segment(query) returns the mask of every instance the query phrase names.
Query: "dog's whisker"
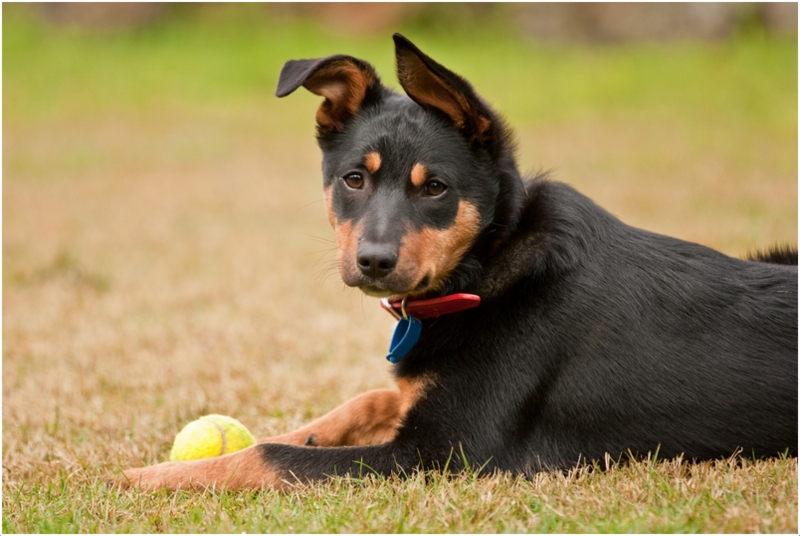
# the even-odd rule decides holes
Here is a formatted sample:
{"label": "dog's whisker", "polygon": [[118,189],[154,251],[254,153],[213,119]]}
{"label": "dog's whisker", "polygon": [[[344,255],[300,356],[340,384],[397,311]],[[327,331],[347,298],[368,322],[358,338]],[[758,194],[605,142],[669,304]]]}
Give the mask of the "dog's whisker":
{"label": "dog's whisker", "polygon": [[298,209],[304,209],[316,204],[324,202],[324,198],[320,198],[315,200],[314,200],[302,205],[298,206]]}
{"label": "dog's whisker", "polygon": [[307,233],[303,233],[306,237],[314,241],[322,243],[327,245],[329,244],[336,245],[336,243],[334,239],[327,238],[309,234]]}

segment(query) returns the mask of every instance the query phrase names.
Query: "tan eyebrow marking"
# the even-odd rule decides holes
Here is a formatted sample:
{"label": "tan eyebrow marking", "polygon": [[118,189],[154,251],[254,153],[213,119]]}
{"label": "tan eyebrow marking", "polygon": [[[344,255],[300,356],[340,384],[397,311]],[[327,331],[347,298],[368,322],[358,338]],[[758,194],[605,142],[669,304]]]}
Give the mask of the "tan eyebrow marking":
{"label": "tan eyebrow marking", "polygon": [[365,157],[365,166],[369,172],[374,174],[381,166],[381,157],[379,153],[375,152],[369,152]]}
{"label": "tan eyebrow marking", "polygon": [[425,165],[421,163],[416,163],[413,167],[411,171],[411,181],[413,185],[417,187],[421,187],[425,182],[426,177],[427,173],[427,169]]}

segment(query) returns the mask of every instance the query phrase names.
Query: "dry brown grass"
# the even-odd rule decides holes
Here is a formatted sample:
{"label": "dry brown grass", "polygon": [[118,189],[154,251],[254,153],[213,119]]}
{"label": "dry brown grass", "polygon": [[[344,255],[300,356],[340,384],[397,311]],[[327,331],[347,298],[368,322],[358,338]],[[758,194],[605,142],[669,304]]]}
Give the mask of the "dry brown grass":
{"label": "dry brown grass", "polygon": [[[797,460],[689,465],[672,462],[631,464],[603,472],[584,470],[565,475],[541,475],[528,483],[502,475],[480,480],[469,476],[331,482],[297,493],[115,494],[103,482],[121,468],[164,461],[175,433],[186,422],[208,411],[237,416],[259,437],[287,432],[367,389],[391,386],[389,366],[383,357],[393,322],[373,300],[343,287],[335,271],[332,236],[323,212],[318,150],[311,139],[315,98],[297,96],[278,104],[268,97],[188,111],[170,101],[146,105],[141,112],[72,113],[66,96],[59,114],[40,114],[23,77],[12,93],[28,110],[3,122],[3,530],[7,531],[556,531],[797,531]],[[797,243],[797,134],[709,126],[666,115],[628,116],[611,114],[520,126],[520,155],[526,168],[556,168],[556,178],[569,182],[630,224],[710,245],[734,256],[776,242]]]}

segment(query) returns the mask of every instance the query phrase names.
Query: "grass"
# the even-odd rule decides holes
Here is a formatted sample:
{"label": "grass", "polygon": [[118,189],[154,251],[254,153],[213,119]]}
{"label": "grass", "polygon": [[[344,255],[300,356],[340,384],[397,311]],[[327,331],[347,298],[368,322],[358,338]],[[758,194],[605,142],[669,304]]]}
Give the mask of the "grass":
{"label": "grass", "polygon": [[782,460],[771,464],[723,461],[691,465],[677,461],[646,461],[614,467],[604,473],[586,468],[564,474],[543,474],[529,480],[500,475],[478,478],[475,473],[448,478],[436,475],[356,480],[339,479],[305,490],[286,493],[208,491],[201,493],[166,493],[108,492],[101,482],[86,482],[83,487],[92,499],[90,503],[65,491],[72,487],[63,476],[59,485],[31,487],[11,486],[6,491],[25,513],[12,521],[4,517],[4,532],[28,529],[44,532],[139,532],[344,532],[573,532],[704,532],[710,529],[727,532],[779,532],[797,524],[796,513],[786,506],[796,499],[796,486],[772,486],[774,480],[793,481],[797,472],[796,460]]}
{"label": "grass", "polygon": [[[3,5],[3,532],[479,532],[544,531],[567,532],[797,532],[797,460],[690,463],[650,461],[520,480],[504,475],[337,481],[291,492],[142,494],[108,490],[103,483],[120,468],[163,461],[180,426],[206,412],[235,415],[260,437],[293,429],[363,391],[392,384],[383,355],[393,322],[374,302],[342,286],[333,266],[333,246],[321,203],[318,150],[311,139],[317,98],[302,92],[280,101],[272,96],[280,66],[285,59],[347,52],[373,61],[387,83],[392,82],[391,42],[386,35],[355,38],[328,33],[305,21],[277,21],[254,12],[174,17],[148,29],[107,34],[48,28],[30,16],[23,6]],[[612,46],[544,46],[501,35],[490,24],[482,30],[435,34],[413,26],[402,29],[425,50],[474,81],[479,91],[505,113],[519,133],[520,156],[525,168],[550,168],[624,220],[647,229],[704,243],[734,256],[774,242],[797,243],[797,42],[744,35],[728,43]]]}

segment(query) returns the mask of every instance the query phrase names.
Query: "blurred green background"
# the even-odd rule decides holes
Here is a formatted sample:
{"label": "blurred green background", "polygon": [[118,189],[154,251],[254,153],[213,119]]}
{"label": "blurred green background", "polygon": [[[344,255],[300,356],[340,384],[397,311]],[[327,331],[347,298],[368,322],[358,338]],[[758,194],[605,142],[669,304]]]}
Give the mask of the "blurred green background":
{"label": "blurred green background", "polygon": [[[743,239],[745,245],[793,239],[775,228],[796,228],[796,202],[789,208],[771,202],[728,201],[722,189],[760,189],[753,182],[768,181],[776,199],[796,198],[797,148],[797,4],[105,4],[3,5],[3,169],[6,180],[60,176],[98,171],[111,164],[128,170],[230,160],[244,143],[275,149],[277,154],[313,145],[313,113],[320,99],[302,91],[282,101],[272,97],[281,65],[288,59],[346,53],[372,61],[386,84],[395,87],[390,33],[400,30],[436,59],[472,81],[480,93],[503,113],[520,135],[520,163],[525,170],[555,169],[557,178],[574,184],[631,223],[703,242],[735,255],[747,247],[729,237],[684,231],[678,222],[705,209],[719,209],[757,216],[775,210],[774,220]],[[671,215],[663,210],[662,201],[674,202]],[[688,173],[702,178],[672,182]],[[688,221],[696,229],[710,222]],[[678,197],[664,199],[666,189]]]}
{"label": "blurred green background", "polygon": [[279,68],[287,58],[326,56],[339,51],[370,59],[387,82],[394,87],[390,32],[402,31],[446,65],[453,65],[517,123],[556,121],[580,116],[691,107],[698,122],[742,114],[767,121],[770,127],[790,128],[792,89],[796,82],[796,5],[793,28],[791,5],[705,4],[640,5],[377,4],[155,4],[114,6],[106,4],[49,4],[42,6],[4,5],[4,120],[16,122],[49,118],[72,118],[105,113],[133,113],[164,108],[188,111],[246,107],[279,108],[270,100]]}

